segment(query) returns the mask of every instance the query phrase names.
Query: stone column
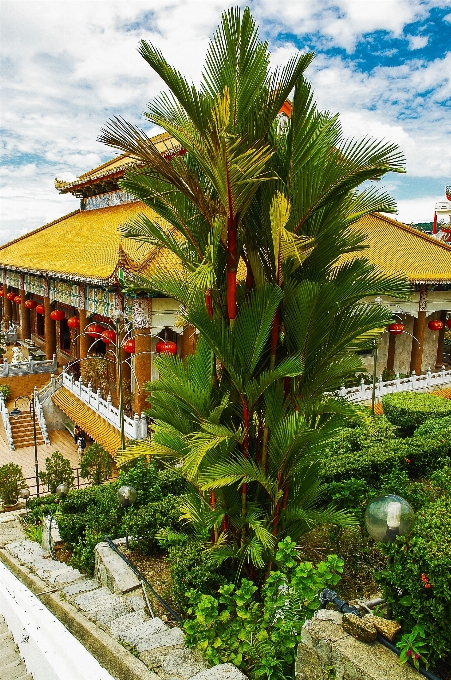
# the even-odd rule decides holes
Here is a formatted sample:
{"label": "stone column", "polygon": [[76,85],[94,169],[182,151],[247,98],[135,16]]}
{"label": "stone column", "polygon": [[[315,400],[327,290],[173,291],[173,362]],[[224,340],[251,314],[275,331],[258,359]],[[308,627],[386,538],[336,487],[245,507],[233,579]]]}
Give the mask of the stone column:
{"label": "stone column", "polygon": [[46,359],[51,360],[56,353],[56,325],[54,321],[50,318],[50,314],[52,310],[51,305],[50,297],[44,296],[45,320],[45,345]]}
{"label": "stone column", "polygon": [[439,331],[438,336],[438,340],[436,360],[435,369],[441,369],[443,362],[443,356],[445,333],[447,331],[446,322],[447,313],[445,310],[440,312],[440,319],[443,324],[443,328]]}
{"label": "stone column", "polygon": [[26,294],[25,289],[20,289],[19,294],[20,292],[21,302],[20,306],[21,314],[21,335],[22,339],[28,339],[31,337],[30,314],[30,310],[25,306]]}
{"label": "stone column", "polygon": [[197,341],[197,337],[196,332],[194,327],[190,325],[186,325],[183,330],[182,343],[182,359],[191,354],[195,353]]}
{"label": "stone column", "polygon": [[427,289],[423,285],[420,289],[420,293],[418,317],[414,319],[412,344],[410,370],[415,371],[416,375],[420,375],[422,367],[423,349],[427,310]]}
{"label": "stone column", "polygon": [[152,342],[151,329],[152,302],[151,298],[136,298],[133,302],[133,321],[135,344],[135,372],[140,391],[136,387],[134,397],[134,409],[139,414],[150,405],[146,401],[147,394],[144,390],[144,385],[151,380],[151,344]]}

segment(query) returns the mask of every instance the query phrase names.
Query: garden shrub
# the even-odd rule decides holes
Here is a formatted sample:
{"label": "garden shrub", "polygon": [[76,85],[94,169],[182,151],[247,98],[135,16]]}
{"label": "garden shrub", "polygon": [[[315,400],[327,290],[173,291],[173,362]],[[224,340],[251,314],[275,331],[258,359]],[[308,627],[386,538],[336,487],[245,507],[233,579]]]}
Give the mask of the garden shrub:
{"label": "garden shrub", "polygon": [[137,493],[136,506],[156,501],[163,497],[159,476],[156,465],[154,461],[146,462],[145,458],[139,458],[120,472],[118,479],[118,487],[125,485],[131,486],[136,489]]}
{"label": "garden shrub", "polygon": [[451,400],[431,394],[426,393],[404,392],[400,392],[386,395],[382,399],[382,403],[385,416],[392,424],[401,428],[411,434],[417,428],[427,420],[433,418],[442,418],[446,416],[451,416]]}
{"label": "garden shrub", "polygon": [[95,485],[100,485],[111,477],[112,469],[112,462],[109,454],[100,444],[94,443],[83,453],[80,469],[80,473],[83,478],[88,480]]}
{"label": "garden shrub", "polygon": [[426,639],[430,645],[430,655],[428,660],[433,663],[451,652],[451,638],[449,634],[449,628],[451,617],[451,584],[450,580],[451,566],[451,471],[449,467],[440,481],[440,472],[434,473],[435,485],[433,492],[443,494],[416,513],[416,521],[411,535],[404,539],[399,538],[395,544],[382,544],[382,551],[393,558],[393,563],[375,575],[376,581],[382,586],[386,600],[392,604],[394,618],[402,624],[405,631],[412,630],[416,624],[422,625],[426,633]]}
{"label": "garden shrub", "polygon": [[159,483],[163,497],[170,495],[178,496],[187,492],[187,482],[180,472],[167,468],[166,468],[158,471]]}
{"label": "garden shrub", "polygon": [[380,484],[380,476],[388,474],[395,468],[407,470],[412,478],[424,475],[442,465],[446,462],[449,449],[449,442],[426,437],[413,437],[404,439],[399,438],[387,441],[383,444],[334,456],[325,456],[320,462],[320,474],[325,482],[338,482],[352,478],[363,480],[376,487]]}
{"label": "garden shrub", "polygon": [[5,402],[9,399],[10,393],[10,389],[9,385],[5,384],[0,384],[0,394],[2,395]]}
{"label": "garden shrub", "polygon": [[451,455],[451,415],[443,418],[434,418],[426,420],[425,422],[416,429],[413,436],[416,438],[418,437],[434,439],[439,441],[443,444],[447,444],[448,448],[447,455]]}
{"label": "garden shrub", "polygon": [[14,505],[17,503],[21,490],[28,485],[27,484],[23,476],[22,468],[14,462],[10,462],[0,466],[0,497],[4,505]]}
{"label": "garden shrub", "polygon": [[73,486],[74,482],[74,475],[71,466],[70,461],[66,458],[57,450],[53,452],[51,456],[46,458],[46,467],[45,472],[40,472],[39,477],[42,483],[48,486],[49,490],[52,494],[56,492],[58,485],[65,483],[69,488]]}
{"label": "garden shrub", "polygon": [[276,560],[279,570],[271,571],[260,591],[254,583],[243,578],[238,588],[235,583],[226,583],[219,588],[219,597],[203,593],[198,589],[187,593],[192,605],[188,611],[193,617],[184,624],[187,646],[197,646],[210,664],[233,663],[252,679],[263,677],[273,680],[283,680],[293,676],[297,645],[301,638],[301,630],[304,623],[320,605],[318,594],[325,586],[334,587],[339,580],[344,563],[333,554],[315,567],[309,562],[298,563],[294,542],[286,537],[279,545]]}
{"label": "garden shrub", "polygon": [[132,547],[136,547],[144,554],[151,554],[158,550],[160,544],[156,536],[159,531],[164,530],[180,531],[182,528],[180,518],[180,498],[173,496],[167,496],[166,498],[143,506],[136,510],[132,509],[129,511],[126,520],[129,535],[133,537]]}
{"label": "garden shrub", "polygon": [[225,583],[226,579],[215,559],[213,554],[205,549],[204,541],[186,536],[179,536],[179,542],[175,545],[170,546],[168,550],[168,561],[170,566],[171,582],[171,594],[177,608],[184,613],[190,606],[190,602],[186,592],[195,589],[202,593],[207,594],[217,593],[219,587]]}

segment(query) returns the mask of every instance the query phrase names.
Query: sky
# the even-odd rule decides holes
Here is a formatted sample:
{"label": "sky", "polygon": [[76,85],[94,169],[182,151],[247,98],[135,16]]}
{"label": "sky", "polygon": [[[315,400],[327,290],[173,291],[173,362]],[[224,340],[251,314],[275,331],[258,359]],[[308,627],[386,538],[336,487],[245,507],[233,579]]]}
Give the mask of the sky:
{"label": "sky", "polygon": [[[0,243],[4,243],[78,208],[80,202],[75,197],[58,194],[54,187],[54,177],[68,181],[111,158],[115,152],[96,141],[103,124],[118,114],[152,132],[142,116],[148,102],[162,90],[162,83],[136,51],[139,40],[146,39],[160,48],[167,60],[197,84],[208,44],[223,10],[238,3],[217,0],[0,0],[0,117],[2,154],[0,188]],[[396,142],[405,153],[407,173],[386,175],[381,185],[398,201],[398,219],[406,223],[432,221],[435,201],[444,200],[444,187],[451,184],[451,0],[294,0],[288,1],[256,0],[239,5],[249,5],[260,26],[261,37],[268,41],[274,65],[284,63],[296,51],[313,50],[317,56],[305,74],[312,83],[319,108],[339,114],[344,133],[350,137],[370,136]]]}

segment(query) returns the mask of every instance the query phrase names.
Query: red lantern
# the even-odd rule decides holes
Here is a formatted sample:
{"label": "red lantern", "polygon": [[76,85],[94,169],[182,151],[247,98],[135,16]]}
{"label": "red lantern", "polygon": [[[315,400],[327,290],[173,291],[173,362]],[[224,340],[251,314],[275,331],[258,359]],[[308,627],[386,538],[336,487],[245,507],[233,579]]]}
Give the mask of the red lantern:
{"label": "red lantern", "polygon": [[15,304],[21,304],[21,297],[20,295],[16,295],[13,300]]}
{"label": "red lantern", "polygon": [[33,309],[37,307],[37,303],[35,300],[31,299],[25,301],[25,307],[29,309]]}
{"label": "red lantern", "polygon": [[4,290],[2,289],[0,289],[0,296],[4,296]]}
{"label": "red lantern", "polygon": [[61,310],[55,309],[57,310],[53,310],[50,314],[50,318],[55,321],[60,321],[65,318],[65,315],[63,311]]}
{"label": "red lantern", "polygon": [[74,316],[75,317],[71,317],[67,320],[67,324],[69,328],[74,329],[79,327],[80,325],[80,323],[79,318]]}
{"label": "red lantern", "polygon": [[451,318],[449,318],[446,322],[446,327],[451,329]]}
{"label": "red lantern", "polygon": [[111,342],[115,343],[116,339],[116,335],[115,331],[110,329],[105,329],[101,335],[101,339],[105,344],[109,344]]}
{"label": "red lantern", "polygon": [[404,325],[396,323],[389,325],[388,330],[392,335],[395,335],[402,334],[404,330]]}
{"label": "red lantern", "polygon": [[156,352],[159,354],[170,354],[175,355],[177,352],[177,346],[175,342],[171,341],[159,341],[156,345]]}
{"label": "red lantern", "polygon": [[40,304],[36,306],[36,312],[39,314],[44,315],[45,313],[45,309],[44,305]]}
{"label": "red lantern", "polygon": [[133,339],[129,339],[123,344],[122,348],[126,353],[130,353],[130,354],[135,352],[135,340]]}
{"label": "red lantern", "polygon": [[442,321],[438,320],[430,320],[428,324],[428,328],[433,331],[440,331],[443,327],[444,325]]}
{"label": "red lantern", "polygon": [[12,292],[8,292],[6,296],[9,301],[13,301],[16,296],[16,294]]}
{"label": "red lantern", "polygon": [[100,338],[104,330],[105,329],[101,326],[97,324],[90,324],[86,329],[85,333],[86,332],[90,337]]}

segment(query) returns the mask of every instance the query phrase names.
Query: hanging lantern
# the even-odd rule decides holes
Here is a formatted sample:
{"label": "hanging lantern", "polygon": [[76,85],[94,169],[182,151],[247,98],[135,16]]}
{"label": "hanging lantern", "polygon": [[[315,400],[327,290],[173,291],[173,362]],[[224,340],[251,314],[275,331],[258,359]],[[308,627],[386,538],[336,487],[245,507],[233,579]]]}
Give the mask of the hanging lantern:
{"label": "hanging lantern", "polygon": [[44,315],[45,313],[45,308],[43,304],[38,304],[36,307],[36,312],[39,314]]}
{"label": "hanging lantern", "polygon": [[451,329],[451,316],[446,322],[446,327]]}
{"label": "hanging lantern", "polygon": [[116,339],[116,335],[115,331],[110,329],[107,329],[103,331],[101,335],[101,339],[105,344],[109,344],[111,342],[115,343]]}
{"label": "hanging lantern", "polygon": [[21,297],[20,295],[16,295],[13,300],[15,304],[21,304]]}
{"label": "hanging lantern", "polygon": [[91,337],[100,338],[105,328],[97,324],[91,324],[86,328],[85,332]]}
{"label": "hanging lantern", "polygon": [[31,299],[25,301],[25,307],[29,309],[33,309],[37,307],[37,303],[35,300]]}
{"label": "hanging lantern", "polygon": [[388,330],[390,334],[395,335],[402,334],[404,330],[404,325],[402,324],[395,323],[390,325],[389,324]]}
{"label": "hanging lantern", "polygon": [[55,321],[60,321],[65,318],[65,315],[63,311],[61,310],[55,309],[57,310],[53,310],[50,314],[50,318]]}
{"label": "hanging lantern", "polygon": [[428,324],[428,328],[433,331],[440,331],[443,327],[444,325],[442,321],[438,320],[430,320]]}
{"label": "hanging lantern", "polygon": [[122,346],[123,351],[127,353],[131,354],[135,352],[135,340],[133,339],[128,339]]}
{"label": "hanging lantern", "polygon": [[16,294],[12,292],[8,292],[6,296],[9,301],[13,301],[16,296]]}
{"label": "hanging lantern", "polygon": [[79,327],[80,325],[79,318],[74,316],[75,317],[71,317],[67,320],[67,324],[70,329],[74,329]]}
{"label": "hanging lantern", "polygon": [[0,289],[0,296],[3,297],[4,295],[4,289],[2,289],[4,288]]}
{"label": "hanging lantern", "polygon": [[168,354],[175,355],[177,352],[177,346],[175,342],[171,341],[159,341],[156,345],[156,352],[159,354]]}

